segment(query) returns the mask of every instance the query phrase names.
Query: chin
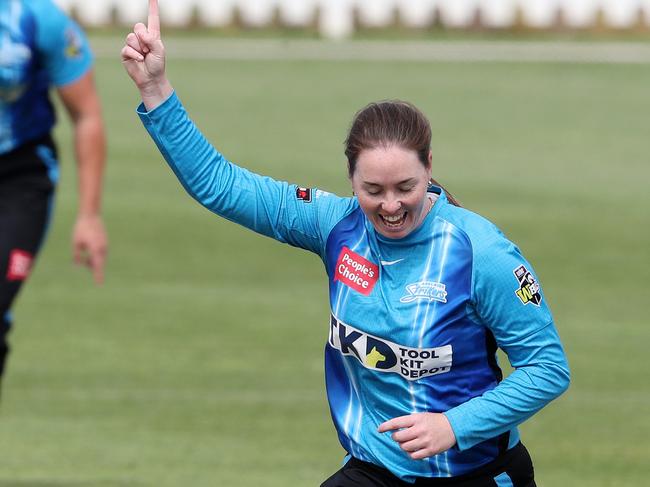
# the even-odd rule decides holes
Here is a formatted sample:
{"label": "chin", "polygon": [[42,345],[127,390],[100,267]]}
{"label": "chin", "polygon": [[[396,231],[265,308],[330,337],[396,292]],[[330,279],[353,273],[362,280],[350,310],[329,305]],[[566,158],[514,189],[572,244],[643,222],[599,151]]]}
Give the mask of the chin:
{"label": "chin", "polygon": [[374,228],[382,235],[388,238],[397,239],[402,238],[406,236],[410,233],[410,230],[406,228],[394,229],[389,229],[382,225],[383,226]]}

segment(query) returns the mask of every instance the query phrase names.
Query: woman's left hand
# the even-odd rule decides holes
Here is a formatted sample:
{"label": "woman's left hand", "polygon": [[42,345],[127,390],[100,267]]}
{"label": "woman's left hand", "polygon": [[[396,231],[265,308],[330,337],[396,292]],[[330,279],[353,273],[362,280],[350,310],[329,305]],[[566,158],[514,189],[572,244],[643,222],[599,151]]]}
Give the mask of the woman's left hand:
{"label": "woman's left hand", "polygon": [[417,460],[426,458],[448,450],[456,444],[455,434],[446,416],[440,413],[416,413],[395,418],[381,424],[378,429],[380,433],[395,431],[392,435],[392,439],[397,442],[404,451],[408,453],[411,458]]}

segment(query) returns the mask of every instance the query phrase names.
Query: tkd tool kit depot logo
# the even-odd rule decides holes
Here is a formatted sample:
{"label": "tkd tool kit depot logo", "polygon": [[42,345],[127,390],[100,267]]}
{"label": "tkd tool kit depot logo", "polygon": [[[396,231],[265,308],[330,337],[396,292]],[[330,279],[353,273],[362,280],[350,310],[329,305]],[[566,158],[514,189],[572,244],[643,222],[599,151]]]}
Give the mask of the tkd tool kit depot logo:
{"label": "tkd tool kit depot logo", "polygon": [[366,368],[378,371],[396,373],[408,380],[415,380],[439,374],[446,373],[451,370],[453,353],[451,344],[433,348],[415,348],[403,346],[366,333],[342,322],[332,315],[330,321],[329,344],[344,355],[353,356]]}

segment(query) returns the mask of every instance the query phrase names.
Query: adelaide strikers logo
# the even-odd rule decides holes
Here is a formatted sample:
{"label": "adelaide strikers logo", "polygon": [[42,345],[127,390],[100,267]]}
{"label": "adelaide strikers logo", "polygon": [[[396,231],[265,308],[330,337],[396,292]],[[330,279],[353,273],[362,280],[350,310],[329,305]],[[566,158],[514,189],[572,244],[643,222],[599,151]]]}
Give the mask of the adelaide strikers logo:
{"label": "adelaide strikers logo", "polygon": [[519,283],[519,288],[514,292],[524,305],[531,303],[539,307],[542,300],[542,298],[540,291],[540,285],[532,274],[532,273],[528,271],[524,265],[522,265],[513,270],[513,272]]}
{"label": "adelaide strikers logo", "polygon": [[447,303],[447,293],[445,284],[439,282],[421,281],[421,282],[410,284],[406,286],[407,294],[400,299],[400,302],[405,303],[409,303],[418,300],[425,300],[430,302],[435,301],[443,303]]}

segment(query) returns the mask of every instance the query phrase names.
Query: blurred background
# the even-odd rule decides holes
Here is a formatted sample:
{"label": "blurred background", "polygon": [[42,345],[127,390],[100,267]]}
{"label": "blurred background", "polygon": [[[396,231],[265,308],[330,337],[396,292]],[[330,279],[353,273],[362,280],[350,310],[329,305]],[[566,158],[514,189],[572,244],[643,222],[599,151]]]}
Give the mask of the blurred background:
{"label": "blurred background", "polygon": [[[244,27],[256,28],[273,26],[294,29],[313,29],[326,38],[345,38],[364,28],[400,27],[405,29],[460,28],[511,29],[586,29],[647,30],[650,26],[650,0],[177,0],[164,2],[161,16],[167,25],[180,27],[199,26],[214,28]],[[146,12],[146,3],[129,0],[97,0],[90,2],[79,0],[57,0],[63,7],[88,26],[99,26],[114,23],[130,25],[140,20]]]}
{"label": "blurred background", "polygon": [[[188,111],[205,134],[229,159],[262,174],[349,195],[342,144],[354,112],[372,100],[392,98],[411,100],[429,116],[433,129],[434,175],[468,208],[489,218],[518,244],[539,275],[572,366],[573,382],[568,392],[522,426],[523,440],[533,455],[539,486],[639,487],[650,477],[650,386],[648,306],[650,274],[650,122],[650,0],[160,0],[169,76]],[[5,380],[0,415],[0,486],[316,486],[340,466],[343,456],[327,409],[323,373],[323,350],[328,330],[327,282],[317,257],[250,233],[203,210],[184,193],[134,114],[139,98],[118,59],[123,40],[134,21],[146,21],[146,0],[58,1],[86,27],[97,57],[96,74],[110,142],[104,208],[111,244],[105,285],[95,288],[86,272],[71,265],[69,235],[76,209],[70,128],[63,114],[57,132],[63,172],[54,219],[42,256],[14,311],[13,352]]]}

